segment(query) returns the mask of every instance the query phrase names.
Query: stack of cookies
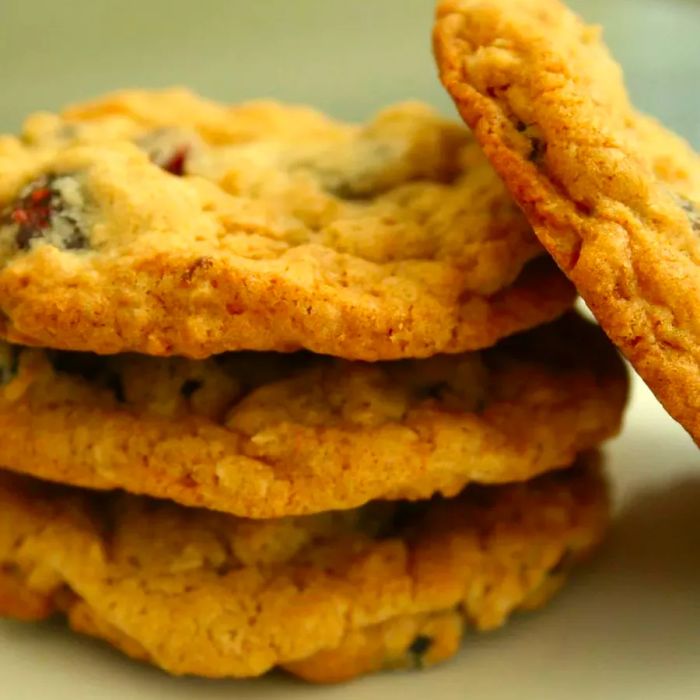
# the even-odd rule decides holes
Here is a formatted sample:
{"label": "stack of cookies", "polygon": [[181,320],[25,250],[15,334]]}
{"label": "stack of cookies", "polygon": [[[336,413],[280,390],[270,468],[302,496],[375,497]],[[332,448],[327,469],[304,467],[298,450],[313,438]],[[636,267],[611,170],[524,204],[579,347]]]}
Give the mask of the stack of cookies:
{"label": "stack of cookies", "polygon": [[225,108],[180,91],[124,93],[27,120],[21,136],[0,139],[0,451],[0,608],[4,615],[33,620],[61,613],[77,631],[104,639],[126,653],[174,673],[219,677],[256,676],[278,666],[309,681],[336,681],[383,668],[429,666],[455,653],[464,630],[498,628],[512,612],[540,606],[556,591],[574,564],[600,541],[607,523],[607,499],[594,448],[619,430],[627,389],[624,365],[600,331],[571,311],[575,290],[550,260],[468,130],[415,103],[389,108],[363,127],[341,124],[306,108],[260,103]]}

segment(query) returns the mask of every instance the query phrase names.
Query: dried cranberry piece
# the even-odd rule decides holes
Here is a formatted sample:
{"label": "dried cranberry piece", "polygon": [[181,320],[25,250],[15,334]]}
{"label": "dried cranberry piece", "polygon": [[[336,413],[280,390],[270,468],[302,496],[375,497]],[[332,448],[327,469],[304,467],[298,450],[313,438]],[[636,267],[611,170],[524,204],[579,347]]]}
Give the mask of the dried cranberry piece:
{"label": "dried cranberry piece", "polygon": [[29,183],[21,192],[18,198],[0,215],[0,226],[8,226],[14,233],[14,240],[17,247],[22,250],[27,250],[34,239],[47,238],[51,244],[66,249],[78,249],[87,247],[88,239],[78,223],[78,212],[75,203],[69,205],[64,199],[63,188],[70,176],[64,175],[46,174]]}
{"label": "dried cranberry piece", "polygon": [[137,145],[147,153],[151,161],[167,172],[177,176],[183,176],[186,171],[187,160],[191,150],[191,136],[175,128],[164,128],[150,132],[137,141]]}
{"label": "dried cranberry piece", "polygon": [[173,153],[171,157],[167,160],[157,164],[162,168],[173,175],[180,176],[184,175],[185,169],[185,163],[188,151],[187,147],[181,147]]}
{"label": "dried cranberry piece", "polygon": [[21,197],[9,214],[9,219],[17,225],[17,232],[15,236],[17,244],[21,249],[26,249],[32,239],[41,235],[41,231],[50,225],[52,213],[52,202],[53,194],[49,184],[48,178],[44,177],[34,183],[34,185],[26,195]]}

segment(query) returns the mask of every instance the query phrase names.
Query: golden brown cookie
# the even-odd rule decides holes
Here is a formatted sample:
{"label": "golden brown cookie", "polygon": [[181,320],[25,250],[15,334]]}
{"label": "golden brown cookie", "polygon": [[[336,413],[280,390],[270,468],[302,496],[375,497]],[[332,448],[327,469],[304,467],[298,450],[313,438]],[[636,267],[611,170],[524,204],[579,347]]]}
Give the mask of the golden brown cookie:
{"label": "golden brown cookie", "polygon": [[339,680],[384,667],[430,664],[455,652],[463,623],[482,631],[497,628],[515,610],[537,606],[557,589],[570,565],[599,542],[608,520],[605,486],[594,465],[571,469],[518,485],[468,488],[460,497],[412,504],[374,503],[357,510],[264,521],[253,521],[129,495],[100,494],[47,484],[7,473],[0,478],[0,612],[24,619],[38,619],[59,611],[77,631],[101,637],[131,656],[148,661],[172,673],[219,677],[255,676],[280,665],[306,678],[319,681]]}
{"label": "golden brown cookie", "polygon": [[255,518],[278,517],[354,507],[379,498],[423,499],[437,492],[452,497],[469,482],[498,483],[522,480],[571,463],[578,452],[593,447],[618,432],[626,399],[627,376],[620,358],[598,329],[572,314],[551,325],[512,338],[485,352],[369,365],[304,354],[235,353],[203,361],[137,356],[100,356],[4,347],[5,385],[0,387],[0,463],[10,469],[69,484],[100,489],[116,488]]}
{"label": "golden brown cookie", "polygon": [[598,29],[586,25],[557,0],[444,0],[439,3],[434,40],[442,80],[494,166],[533,225],[540,240],[577,287],[609,336],[623,351],[670,412],[699,441],[700,435],[700,159],[681,139],[635,110],[628,101],[620,70],[601,41]]}
{"label": "golden brown cookie", "polygon": [[546,260],[524,267],[545,252],[466,128],[442,119],[425,106],[410,104],[390,108],[362,127],[336,122],[309,109],[264,102],[225,108],[180,91],[122,93],[69,110],[62,116],[38,115],[28,120],[22,138],[0,137],[0,333],[12,342],[109,354],[125,351],[201,358],[227,350],[306,350],[360,360],[399,359],[482,348],[511,333],[552,320],[572,304],[571,284]]}

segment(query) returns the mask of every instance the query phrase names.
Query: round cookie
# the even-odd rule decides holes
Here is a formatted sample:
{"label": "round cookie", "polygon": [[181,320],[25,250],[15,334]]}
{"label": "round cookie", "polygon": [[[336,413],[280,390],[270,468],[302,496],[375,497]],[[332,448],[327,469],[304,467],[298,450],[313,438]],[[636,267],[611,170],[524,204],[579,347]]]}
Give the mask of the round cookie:
{"label": "round cookie", "polygon": [[63,613],[76,630],[103,638],[126,653],[174,673],[218,677],[256,676],[277,665],[316,681],[340,680],[383,667],[428,664],[454,653],[464,623],[481,631],[500,627],[514,610],[536,607],[555,591],[570,566],[599,542],[607,524],[608,511],[604,483],[593,465],[542,477],[524,484],[493,487],[469,487],[459,498],[411,504],[374,503],[357,510],[264,521],[253,521],[129,495],[84,492],[5,474],[0,479],[0,612],[24,619],[40,619],[55,612]]}
{"label": "round cookie", "polygon": [[60,482],[98,489],[118,488],[253,518],[277,517],[356,507],[374,499],[425,499],[437,492],[452,497],[469,482],[498,483],[524,480],[542,472],[571,464],[577,453],[592,448],[619,430],[627,394],[627,376],[620,358],[599,329],[571,313],[553,324],[508,339],[487,351],[417,360],[369,364],[304,354],[235,353],[202,361],[127,355],[106,357],[4,346],[4,386],[0,386],[0,464],[9,469]]}
{"label": "round cookie", "polygon": [[226,108],[179,91],[123,93],[68,110],[63,116],[39,115],[29,119],[22,138],[0,137],[0,334],[17,343],[102,353],[132,352],[200,358],[230,350],[287,351],[303,348],[348,359],[385,360],[465,351],[490,346],[501,337],[554,319],[573,303],[572,285],[547,260],[530,227],[465,127],[441,119],[425,106],[410,104],[391,107],[363,126],[344,125],[306,108],[264,102]]}
{"label": "round cookie", "polygon": [[527,215],[542,243],[576,286],[610,337],[623,351],[672,416],[682,423],[696,441],[700,440],[700,178],[700,159],[685,142],[630,106],[620,70],[601,41],[597,28],[588,27],[557,0],[443,0],[438,6],[434,43],[442,81],[500,176]]}

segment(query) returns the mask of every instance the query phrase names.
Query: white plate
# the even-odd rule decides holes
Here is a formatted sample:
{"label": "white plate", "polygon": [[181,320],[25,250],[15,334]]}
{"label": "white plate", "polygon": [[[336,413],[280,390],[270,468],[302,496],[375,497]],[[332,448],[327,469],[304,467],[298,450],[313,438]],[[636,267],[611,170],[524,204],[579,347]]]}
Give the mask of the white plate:
{"label": "white plate", "polygon": [[609,544],[590,565],[574,574],[570,583],[547,609],[520,617],[498,633],[467,636],[461,654],[451,662],[428,672],[387,673],[339,687],[311,688],[281,675],[256,681],[230,682],[171,678],[158,671],[126,659],[100,643],[75,637],[60,625],[28,625],[0,622],[0,697],[4,700],[117,700],[187,699],[208,700],[271,700],[312,695],[322,700],[363,700],[397,695],[404,700],[486,698],[493,700],[589,700],[689,700],[700,697],[700,455],[686,434],[667,416],[641,382],[636,380],[625,433],[608,446],[610,472],[614,482],[618,513]]}

